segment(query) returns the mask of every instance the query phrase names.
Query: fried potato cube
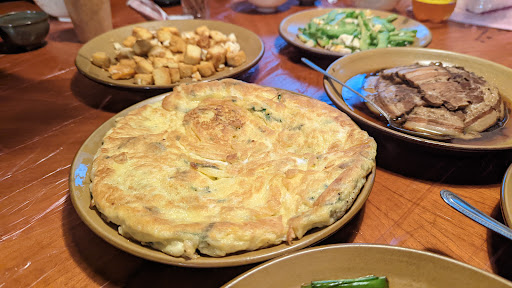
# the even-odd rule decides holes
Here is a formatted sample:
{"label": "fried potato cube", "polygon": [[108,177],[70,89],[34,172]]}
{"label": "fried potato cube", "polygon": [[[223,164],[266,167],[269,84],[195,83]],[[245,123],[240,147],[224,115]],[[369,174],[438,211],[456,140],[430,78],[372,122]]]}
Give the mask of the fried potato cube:
{"label": "fried potato cube", "polygon": [[176,35],[172,34],[170,39],[169,46],[170,51],[174,53],[177,52],[185,52],[187,43],[180,37]]}
{"label": "fried potato cube", "polygon": [[135,36],[131,35],[129,36],[123,40],[122,44],[126,47],[132,48],[135,43],[137,39]]}
{"label": "fried potato cube", "polygon": [[200,81],[202,79],[200,73],[197,71],[193,73],[191,77],[192,77],[193,81]]}
{"label": "fried potato cube", "polygon": [[208,37],[210,33],[210,29],[207,26],[203,25],[201,26],[200,26],[195,29],[195,33],[201,36],[205,36]]}
{"label": "fried potato cube", "polygon": [[153,46],[149,40],[144,40],[140,39],[136,41],[133,47],[132,47],[135,54],[135,55],[142,56],[146,56]]}
{"label": "fried potato cube", "polygon": [[209,37],[205,35],[201,35],[199,39],[196,44],[198,46],[203,49],[208,49],[210,46],[210,39]]}
{"label": "fried potato cube", "polygon": [[168,63],[167,61],[166,67],[170,68],[174,68],[178,69],[179,68],[179,64],[173,60],[171,59],[170,58]]}
{"label": "fried potato cube", "polygon": [[[155,46],[151,48],[147,55],[151,57],[151,56],[156,57],[166,57],[167,53],[168,50],[162,46]],[[171,54],[172,56],[172,53]]]}
{"label": "fried potato cube", "polygon": [[166,67],[169,61],[173,61],[171,59],[160,57],[154,57],[150,59],[154,68],[157,68]]}
{"label": "fried potato cube", "polygon": [[116,58],[119,62],[122,59],[131,59],[135,54],[132,48],[128,48],[124,47],[117,51],[116,52]]}
{"label": "fried potato cube", "polygon": [[172,83],[170,74],[169,69],[170,68],[162,67],[160,68],[154,69],[152,72],[152,74],[155,86],[156,85],[168,85]]}
{"label": "fried potato cube", "polygon": [[132,67],[134,70],[136,66],[136,64],[135,60],[131,59],[120,59],[119,62],[119,64],[126,66]]}
{"label": "fried potato cube", "polygon": [[195,72],[194,70],[195,67],[192,65],[187,64],[183,63],[178,63],[179,73],[180,71],[180,76],[182,79],[185,78],[191,77],[191,75]]}
{"label": "fried potato cube", "polygon": [[176,62],[181,63],[179,62],[183,62],[184,58],[184,54],[182,53],[177,53],[179,54],[174,54],[174,56],[172,57],[175,61]]}
{"label": "fried potato cube", "polygon": [[184,63],[193,65],[198,64],[201,60],[201,49],[200,47],[196,45],[192,45],[188,44],[185,51],[183,61]]}
{"label": "fried potato cube", "polygon": [[183,32],[181,35],[182,39],[186,42],[186,44],[196,45],[197,41],[198,41],[200,36],[197,34],[193,32],[187,31],[189,32]]}
{"label": "fried potato cube", "polygon": [[165,29],[162,29],[166,27],[163,27],[157,30],[157,37],[158,41],[163,42],[170,41],[172,33],[169,31]]}
{"label": "fried potato cube", "polygon": [[131,67],[119,64],[117,64],[109,67],[108,72],[110,73],[110,77],[115,80],[125,79],[129,79],[133,77],[136,74],[134,69]]}
{"label": "fried potato cube", "polygon": [[154,69],[152,64],[149,60],[142,57],[134,57],[135,62],[136,64],[135,71],[140,74],[147,74],[152,73],[153,69]]}
{"label": "fried potato cube", "polygon": [[142,27],[134,27],[132,31],[132,36],[139,40],[149,40],[153,38],[153,34],[147,29]]}
{"label": "fried potato cube", "polygon": [[212,62],[208,61],[201,61],[199,65],[197,65],[197,69],[201,76],[204,77],[208,77],[214,74],[215,72],[215,68]]}
{"label": "fried potato cube", "polygon": [[209,35],[215,42],[220,43],[226,42],[228,39],[228,37],[223,33],[219,31],[215,30],[211,30]]}
{"label": "fried potato cube", "polygon": [[239,66],[245,62],[246,60],[246,56],[245,52],[240,50],[236,53],[228,52],[226,56],[226,60],[228,65],[234,67]]}
{"label": "fried potato cube", "polygon": [[172,83],[174,83],[179,82],[181,78],[179,69],[177,68],[169,68],[169,71]]}
{"label": "fried potato cube", "polygon": [[153,83],[153,75],[151,74],[135,74],[134,77],[134,83],[138,85],[152,85]]}
{"label": "fried potato cube", "polygon": [[227,51],[225,48],[219,45],[217,45],[208,49],[206,59],[212,62],[215,68],[218,70],[221,64],[225,64]]}
{"label": "fried potato cube", "polygon": [[94,52],[92,56],[92,62],[94,65],[99,67],[105,69],[109,67],[111,62],[109,57],[108,56],[105,52]]}

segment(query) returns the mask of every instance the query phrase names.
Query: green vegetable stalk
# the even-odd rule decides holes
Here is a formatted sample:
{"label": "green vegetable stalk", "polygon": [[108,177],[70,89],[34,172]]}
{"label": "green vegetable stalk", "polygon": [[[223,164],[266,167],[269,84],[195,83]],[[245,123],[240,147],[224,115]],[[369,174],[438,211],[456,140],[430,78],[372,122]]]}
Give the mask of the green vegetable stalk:
{"label": "green vegetable stalk", "polygon": [[311,283],[301,286],[301,288],[352,288],[350,287],[359,288],[389,288],[388,281],[385,276],[379,277],[371,275],[371,276],[362,277],[353,279],[330,280],[318,281],[312,281]]}
{"label": "green vegetable stalk", "polygon": [[331,50],[332,51],[349,50],[352,52],[376,48],[395,47],[411,45],[415,41],[417,31],[413,30],[397,30],[392,23],[399,17],[395,13],[383,18],[376,16],[367,16],[363,10],[353,10],[349,9],[339,10],[335,9],[326,14],[320,16],[313,19],[304,27],[299,29],[298,38],[309,46],[315,46]]}

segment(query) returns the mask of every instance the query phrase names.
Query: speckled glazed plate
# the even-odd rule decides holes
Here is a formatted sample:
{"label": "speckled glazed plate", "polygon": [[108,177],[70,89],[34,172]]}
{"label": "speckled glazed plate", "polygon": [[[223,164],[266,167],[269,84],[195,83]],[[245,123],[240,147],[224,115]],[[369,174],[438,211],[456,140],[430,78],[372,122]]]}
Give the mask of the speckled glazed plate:
{"label": "speckled glazed plate", "polygon": [[310,248],[266,262],[237,277],[225,285],[224,288],[235,288],[242,287],[246,288],[267,287],[298,288],[303,284],[318,280],[354,278],[370,275],[387,276],[390,288],[434,287],[439,288],[466,287],[464,288],[492,287],[497,288],[512,287],[512,283],[498,276],[444,256],[428,252],[393,246],[365,244],[337,244]]}
{"label": "speckled glazed plate", "polygon": [[195,20],[174,20],[145,22],[126,26],[107,32],[94,38],[82,46],[77,55],[75,62],[77,69],[85,76],[97,82],[108,85],[113,86],[136,89],[170,89],[179,84],[191,82],[191,78],[183,79],[179,82],[169,85],[137,85],[133,83],[133,79],[123,80],[114,80],[110,78],[108,72],[96,66],[91,63],[92,54],[99,51],[106,52],[109,57],[115,58],[115,51],[113,43],[117,42],[120,43],[128,36],[132,34],[133,27],[138,26],[147,28],[150,30],[156,30],[160,27],[167,26],[173,26],[178,28],[182,32],[193,31],[198,27],[204,25],[211,29],[217,30],[226,34],[234,33],[242,49],[246,53],[247,61],[238,67],[228,68],[209,77],[203,78],[203,80],[215,80],[225,78],[234,77],[248,70],[257,64],[263,55],[264,51],[263,43],[259,37],[251,31],[233,24],[217,21],[193,19]]}
{"label": "speckled glazed plate", "polygon": [[337,231],[356,215],[363,206],[371,191],[375,176],[375,168],[369,175],[365,184],[352,206],[343,217],[331,225],[324,228],[312,230],[301,239],[295,241],[291,244],[283,244],[254,251],[243,252],[218,258],[203,256],[190,260],[171,256],[123,237],[117,231],[117,226],[105,222],[97,211],[90,208],[91,197],[89,188],[90,182],[90,170],[94,156],[101,145],[104,136],[115,124],[116,118],[124,116],[129,112],[144,105],[160,101],[168,94],[163,94],[138,103],[124,110],[107,121],[91,134],[78,151],[72,163],[69,183],[71,200],[79,216],[91,230],[109,243],[118,248],[139,257],[154,261],[172,265],[194,267],[223,267],[243,265],[253,263],[260,262],[310,246],[329,236]]}
{"label": "speckled glazed plate", "polygon": [[[365,74],[375,72],[382,69],[405,65],[410,65],[415,63],[426,64],[434,62],[440,62],[448,66],[460,66],[484,78],[490,83],[498,88],[501,95],[505,100],[509,110],[509,116],[512,102],[512,69],[490,61],[468,55],[447,51],[423,48],[403,47],[405,48],[388,48],[369,50],[348,55],[333,62],[327,70],[338,79],[344,82],[349,82],[357,76],[363,79]],[[445,150],[471,152],[482,152],[512,149],[512,121],[508,121],[504,126],[492,132],[484,132],[484,137],[471,140],[465,140],[457,139],[450,142],[437,141],[409,135],[386,127],[379,121],[374,118],[369,111],[364,111],[364,105],[358,105],[360,101],[358,97],[347,89],[328,79],[324,77],[324,87],[329,97],[338,108],[346,113],[365,130],[371,133],[385,133],[394,137],[415,143]]]}
{"label": "speckled glazed plate", "polygon": [[[343,53],[331,51],[318,47],[310,47],[306,45],[302,41],[297,38],[298,29],[305,27],[313,18],[325,15],[336,8],[326,8],[328,9],[314,9],[302,11],[291,15],[287,17],[280,23],[279,32],[281,36],[290,44],[304,50],[317,54],[340,57],[347,54]],[[398,17],[392,24],[398,29],[417,30],[416,39],[411,46],[421,47],[425,47],[429,45],[432,39],[432,35],[428,28],[422,24],[414,20],[404,16],[398,15]],[[370,11],[374,16],[386,17],[394,13],[376,10],[366,9],[364,11]],[[337,8],[339,10],[355,10],[352,8]]]}
{"label": "speckled glazed plate", "polygon": [[502,214],[507,225],[512,228],[512,163],[511,163],[504,176],[501,189],[501,208]]}

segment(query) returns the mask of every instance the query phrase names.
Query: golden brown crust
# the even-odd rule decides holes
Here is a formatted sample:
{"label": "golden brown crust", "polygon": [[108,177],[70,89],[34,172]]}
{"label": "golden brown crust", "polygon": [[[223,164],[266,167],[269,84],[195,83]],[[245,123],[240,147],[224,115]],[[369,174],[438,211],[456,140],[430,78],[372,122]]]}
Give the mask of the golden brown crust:
{"label": "golden brown crust", "polygon": [[118,225],[120,233],[174,256],[195,257],[197,252],[213,256],[221,256],[238,251],[253,250],[302,237],[309,229],[330,225],[344,215],[355,199],[375,164],[376,146],[374,140],[361,130],[342,112],[324,103],[307,97],[230,79],[219,81],[181,85],[161,102],[142,107],[121,118],[105,137],[104,142],[94,161],[92,171],[92,193],[96,207],[108,220]]}

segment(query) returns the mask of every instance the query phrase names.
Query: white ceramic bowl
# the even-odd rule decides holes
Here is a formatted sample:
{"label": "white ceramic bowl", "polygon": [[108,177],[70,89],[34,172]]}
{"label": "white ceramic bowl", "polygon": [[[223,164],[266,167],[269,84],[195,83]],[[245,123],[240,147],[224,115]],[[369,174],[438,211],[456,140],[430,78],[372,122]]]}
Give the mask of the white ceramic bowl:
{"label": "white ceramic bowl", "polygon": [[265,13],[272,13],[276,11],[278,7],[287,2],[287,0],[248,0],[251,4],[255,5],[257,10],[260,12]]}
{"label": "white ceramic bowl", "polygon": [[58,18],[61,21],[65,22],[69,22],[70,20],[68,12],[65,5],[64,0],[34,0],[34,1],[43,11],[51,16]]}

